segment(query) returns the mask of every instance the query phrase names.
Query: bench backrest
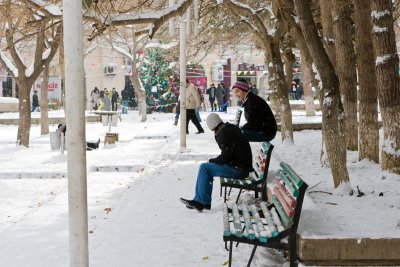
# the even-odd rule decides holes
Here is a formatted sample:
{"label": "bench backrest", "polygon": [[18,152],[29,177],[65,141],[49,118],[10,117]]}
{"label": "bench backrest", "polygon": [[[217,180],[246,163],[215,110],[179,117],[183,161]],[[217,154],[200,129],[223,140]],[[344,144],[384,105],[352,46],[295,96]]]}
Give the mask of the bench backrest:
{"label": "bench backrest", "polygon": [[235,121],[234,125],[238,126],[239,128],[241,117],[242,111],[241,109],[237,109],[235,117]]}
{"label": "bench backrest", "polygon": [[262,142],[260,148],[257,149],[254,154],[253,161],[253,165],[254,173],[255,177],[250,177],[250,179],[259,180],[266,179],[268,172],[270,162],[272,151],[274,147],[271,143],[267,142]]}
{"label": "bench backrest", "polygon": [[299,221],[304,197],[305,191],[308,186],[294,171],[286,162],[280,162],[280,168],[277,173],[274,183],[272,191],[272,202],[284,225],[285,230],[286,229],[290,228],[292,232],[296,232],[298,225]]}

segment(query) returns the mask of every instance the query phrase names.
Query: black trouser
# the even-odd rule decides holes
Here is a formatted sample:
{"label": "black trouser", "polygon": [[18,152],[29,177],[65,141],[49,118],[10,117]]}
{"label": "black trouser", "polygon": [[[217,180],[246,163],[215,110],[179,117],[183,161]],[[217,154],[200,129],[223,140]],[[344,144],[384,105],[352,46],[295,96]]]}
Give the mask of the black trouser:
{"label": "black trouser", "polygon": [[189,120],[191,120],[196,127],[199,132],[204,132],[204,130],[201,125],[197,118],[195,113],[195,109],[187,109],[186,112],[186,131],[188,134],[188,130]]}
{"label": "black trouser", "polygon": [[215,100],[216,99],[211,98],[209,99],[211,106],[211,111],[217,111],[217,108],[215,102],[214,104]]}
{"label": "black trouser", "polygon": [[112,111],[117,111],[118,103],[116,102],[112,102]]}

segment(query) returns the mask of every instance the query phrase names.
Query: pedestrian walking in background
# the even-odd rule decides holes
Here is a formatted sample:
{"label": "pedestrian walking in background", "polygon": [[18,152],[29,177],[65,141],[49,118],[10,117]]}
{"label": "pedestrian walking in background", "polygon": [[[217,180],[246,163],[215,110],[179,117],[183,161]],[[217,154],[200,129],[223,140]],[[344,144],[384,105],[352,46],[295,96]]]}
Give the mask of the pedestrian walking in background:
{"label": "pedestrian walking in background", "polygon": [[189,133],[188,128],[190,119],[192,122],[196,127],[198,131],[196,134],[204,133],[204,130],[201,125],[196,116],[195,111],[196,108],[200,108],[200,98],[198,93],[195,89],[194,85],[190,83],[188,79],[186,79],[186,100],[185,98],[186,104],[186,131],[187,135]]}
{"label": "pedestrian walking in background", "polygon": [[38,111],[40,105],[39,104],[39,99],[37,93],[39,91],[35,90],[33,95],[32,98],[32,107],[31,112]]}
{"label": "pedestrian walking in background", "polygon": [[203,93],[200,87],[199,88],[199,83],[195,85],[195,89],[199,96],[200,102],[200,107],[198,108],[196,108],[195,113],[198,120],[200,122],[202,121],[200,115],[200,109],[202,105],[204,102],[204,98]]}

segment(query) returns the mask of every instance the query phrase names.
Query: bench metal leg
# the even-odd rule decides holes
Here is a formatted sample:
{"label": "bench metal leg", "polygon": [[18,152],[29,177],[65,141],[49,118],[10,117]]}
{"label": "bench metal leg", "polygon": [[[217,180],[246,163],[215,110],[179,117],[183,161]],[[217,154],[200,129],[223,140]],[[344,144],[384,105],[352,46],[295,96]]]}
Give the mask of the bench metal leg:
{"label": "bench metal leg", "polygon": [[240,197],[242,190],[241,188],[237,197],[236,202],[237,204]]}
{"label": "bench metal leg", "polygon": [[232,261],[232,255],[233,245],[233,241],[230,241],[229,257],[229,267],[231,267]]}
{"label": "bench metal leg", "polygon": [[230,187],[229,191],[228,196],[230,196],[232,189],[232,187]]}
{"label": "bench metal leg", "polygon": [[227,188],[225,185],[224,190],[224,203],[226,203],[227,197]]}
{"label": "bench metal leg", "polygon": [[257,246],[255,245],[253,249],[249,260],[248,263],[247,267],[250,267],[251,263],[255,253]]}
{"label": "bench metal leg", "polygon": [[220,197],[222,197],[223,186],[221,184],[220,189]]}
{"label": "bench metal leg", "polygon": [[[243,225],[242,232],[244,232],[246,227],[244,226]],[[236,243],[236,246],[237,248],[240,242],[239,241]]]}
{"label": "bench metal leg", "polygon": [[297,259],[296,244],[296,234],[290,234],[289,237],[289,255],[290,267],[297,267],[298,265]]}

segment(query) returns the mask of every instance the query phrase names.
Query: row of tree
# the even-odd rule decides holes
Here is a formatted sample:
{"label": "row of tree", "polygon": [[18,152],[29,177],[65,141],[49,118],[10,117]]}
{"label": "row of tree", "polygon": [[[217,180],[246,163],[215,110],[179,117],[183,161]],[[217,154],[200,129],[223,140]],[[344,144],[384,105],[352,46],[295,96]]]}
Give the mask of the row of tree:
{"label": "row of tree", "polygon": [[[306,104],[313,103],[312,86],[317,90],[323,114],[323,142],[322,155],[327,156],[332,172],[335,187],[350,180],[346,166],[347,158],[347,150],[359,150],[359,160],[366,158],[380,163],[383,170],[400,173],[400,96],[398,64],[394,27],[394,18],[397,11],[397,1],[385,0],[364,1],[360,0],[317,0],[291,0],[245,1],[224,0],[215,2],[211,1],[202,5],[214,6],[213,11],[203,8],[200,18],[207,17],[218,25],[225,25],[223,29],[201,29],[205,31],[218,32],[229,37],[233,43],[246,38],[246,42],[253,42],[264,51],[265,63],[268,67],[270,87],[274,92],[271,98],[275,110],[281,117],[282,140],[293,142],[293,134],[292,119],[287,90],[292,79],[291,68],[294,62],[293,49],[300,50]],[[384,133],[381,158],[379,156],[379,140],[378,109],[381,114]],[[236,30],[226,32],[227,28]],[[245,35],[251,33],[252,39]]]}
{"label": "row of tree", "polygon": [[[123,0],[111,1],[86,1],[87,10],[84,15],[87,39],[93,43],[107,40],[118,51],[132,61],[132,80],[143,121],[145,120],[146,108],[145,92],[139,78],[144,55],[139,52],[155,37],[160,40],[159,45],[178,39],[173,22],[176,17],[186,15],[187,19],[192,18],[189,13],[194,12],[194,20],[189,20],[188,26],[194,25],[193,35],[189,30],[189,59],[200,58],[217,47],[223,54],[228,50],[243,49],[242,45],[253,44],[264,52],[265,63],[268,67],[272,106],[280,117],[283,141],[294,142],[291,110],[288,95],[294,61],[293,48],[300,51],[304,89],[308,115],[313,113],[313,100],[312,87],[316,88],[323,113],[323,143],[322,154],[327,156],[332,172],[335,187],[350,180],[346,165],[346,150],[358,150],[360,160],[367,158],[381,164],[383,170],[400,173],[400,100],[399,79],[397,71],[398,64],[394,28],[394,13],[397,9],[397,1],[385,0],[366,1],[362,0],[274,0],[262,1],[248,0],[244,1],[228,0],[180,1],[176,5],[174,0],[164,1],[130,1]],[[5,0],[0,6],[1,37],[6,45],[0,48],[0,62],[16,80],[20,91],[20,122],[17,141],[22,145],[29,146],[30,108],[29,93],[33,83],[58,52],[62,59],[62,11],[55,8],[61,1],[53,1],[41,6],[38,1],[26,0],[15,1]],[[378,107],[382,115],[384,140],[381,158],[379,151]],[[21,50],[28,48],[34,52],[34,61],[29,65],[23,61]]]}

